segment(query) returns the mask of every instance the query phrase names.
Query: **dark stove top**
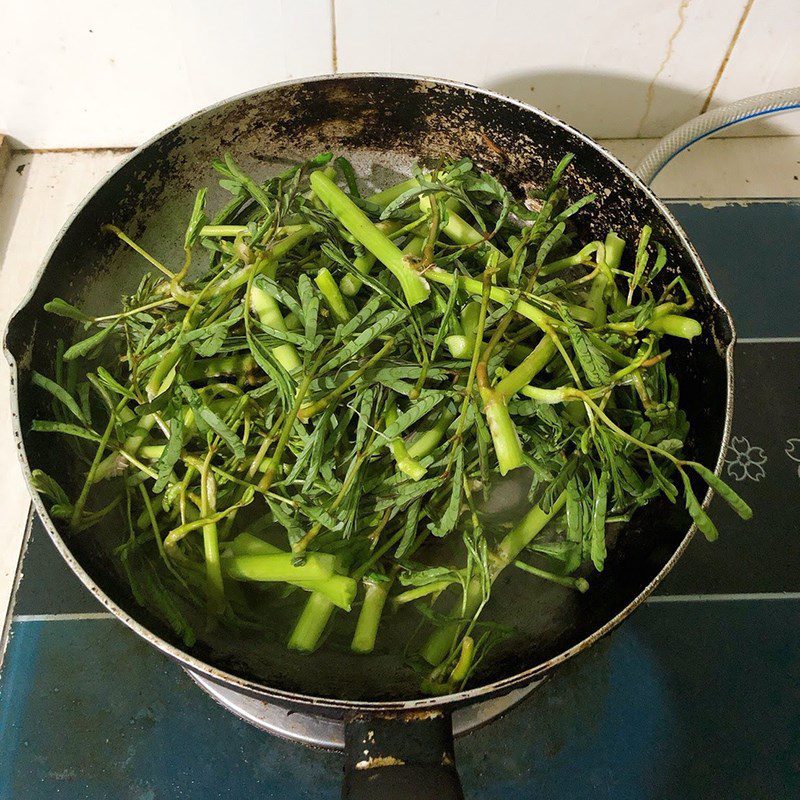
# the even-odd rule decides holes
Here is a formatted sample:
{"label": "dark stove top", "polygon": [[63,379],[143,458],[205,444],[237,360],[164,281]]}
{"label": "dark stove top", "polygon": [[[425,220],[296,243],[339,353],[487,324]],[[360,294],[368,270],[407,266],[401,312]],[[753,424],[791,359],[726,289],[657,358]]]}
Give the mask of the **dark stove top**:
{"label": "dark stove top", "polygon": [[[783,201],[733,202],[704,205],[681,202],[670,204],[697,247],[735,319],[741,341],[736,350],[736,407],[726,475],[754,508],[755,518],[749,526],[715,503],[721,541],[711,546],[698,537],[661,588],[623,627],[568,664],[505,717],[458,740],[456,750],[467,796],[477,798],[530,797],[631,800],[645,798],[792,798],[800,796],[800,315],[800,203]],[[339,754],[311,749],[264,734],[225,711],[201,691],[179,667],[149,647],[103,611],[61,561],[37,519],[31,522],[0,678],[0,799],[157,800],[164,798],[337,798],[341,766]]]}

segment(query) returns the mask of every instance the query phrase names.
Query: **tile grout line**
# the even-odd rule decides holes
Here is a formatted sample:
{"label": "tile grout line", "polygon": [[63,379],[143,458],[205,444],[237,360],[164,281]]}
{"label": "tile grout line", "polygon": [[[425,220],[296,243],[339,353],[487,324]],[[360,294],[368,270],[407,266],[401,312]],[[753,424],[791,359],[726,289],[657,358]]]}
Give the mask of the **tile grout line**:
{"label": "tile grout line", "polygon": [[338,46],[337,37],[336,14],[336,7],[335,0],[330,0],[331,39],[331,66],[333,75],[338,73]]}
{"label": "tile grout line", "polygon": [[110,612],[82,612],[78,613],[74,613],[28,614],[12,615],[12,622],[31,622],[69,621],[80,620],[90,620],[113,619],[114,615]]}
{"label": "tile grout line", "polygon": [[676,602],[724,602],[800,600],[800,592],[775,592],[773,593],[736,593],[704,594],[670,595],[661,595],[651,596],[646,600],[647,604],[671,603]]}
{"label": "tile grout line", "polygon": [[788,343],[793,343],[800,342],[800,337],[738,337],[736,341],[737,344],[765,344]]}
{"label": "tile grout line", "polygon": [[721,79],[729,62],[730,58],[754,3],[754,0],[747,0],[746,5],[738,22],[710,88],[702,107],[700,113],[704,113],[708,110]]}
{"label": "tile grout line", "polygon": [[11,150],[11,156],[23,155],[60,154],[109,153],[116,153],[123,154],[132,152],[137,149],[137,146],[98,146],[96,147],[66,147],[44,148],[15,148]]}

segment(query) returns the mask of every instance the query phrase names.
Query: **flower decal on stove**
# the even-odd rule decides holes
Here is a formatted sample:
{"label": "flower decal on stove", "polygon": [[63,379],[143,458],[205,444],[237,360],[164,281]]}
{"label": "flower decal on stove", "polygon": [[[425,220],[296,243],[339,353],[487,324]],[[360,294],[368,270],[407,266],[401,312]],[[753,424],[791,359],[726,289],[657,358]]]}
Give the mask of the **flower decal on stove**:
{"label": "flower decal on stove", "polygon": [[785,450],[786,455],[793,461],[798,463],[797,471],[798,473],[798,477],[800,477],[800,438],[793,438],[786,441],[787,446]]}
{"label": "flower decal on stove", "polygon": [[[762,448],[750,445],[749,439],[742,437],[733,437],[729,446],[727,456],[725,460],[728,475],[739,481],[743,481],[747,479],[757,482],[761,480],[765,475],[764,465],[767,461],[767,457]],[[800,448],[797,455],[800,461]]]}

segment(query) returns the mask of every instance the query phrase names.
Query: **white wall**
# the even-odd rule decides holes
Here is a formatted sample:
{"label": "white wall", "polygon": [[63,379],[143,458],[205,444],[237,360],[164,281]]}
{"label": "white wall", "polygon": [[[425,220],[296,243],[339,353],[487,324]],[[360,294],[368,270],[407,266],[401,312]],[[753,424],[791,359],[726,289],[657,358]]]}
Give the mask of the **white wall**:
{"label": "white wall", "polygon": [[[3,35],[0,47],[0,129],[31,149],[135,146],[180,117],[228,96],[275,81],[335,71],[387,70],[447,77],[494,88],[542,107],[597,137],[658,137],[704,108],[746,95],[800,83],[800,0],[425,0],[135,0],[0,0]],[[800,115],[788,115],[750,129],[750,133],[800,133]]]}

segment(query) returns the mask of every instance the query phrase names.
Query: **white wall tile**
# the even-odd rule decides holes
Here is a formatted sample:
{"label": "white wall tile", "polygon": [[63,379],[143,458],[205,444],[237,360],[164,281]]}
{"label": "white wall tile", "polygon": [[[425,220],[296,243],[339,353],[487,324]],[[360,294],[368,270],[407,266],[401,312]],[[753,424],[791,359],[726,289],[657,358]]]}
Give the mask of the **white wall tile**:
{"label": "white wall tile", "polygon": [[[712,108],[745,97],[778,89],[800,86],[800,0],[755,0],[713,96]],[[732,136],[800,134],[800,110],[763,120],[736,126],[729,131]]]}
{"label": "white wall tile", "polygon": [[218,100],[259,86],[294,77],[326,73],[333,69],[330,0],[228,0],[224,3],[203,0],[77,0],[61,4],[42,0],[9,0],[3,4],[3,34],[0,53],[0,129],[30,148],[91,147],[136,145],[178,119]]}
{"label": "white wall tile", "polygon": [[339,71],[382,70],[413,73],[450,78],[493,88],[545,109],[596,137],[660,136],[700,112],[747,0],[619,0],[610,4],[591,0],[568,0],[554,3],[523,0],[407,0],[380,4],[368,0],[335,0]]}

